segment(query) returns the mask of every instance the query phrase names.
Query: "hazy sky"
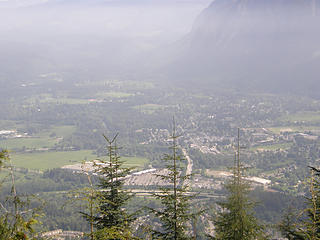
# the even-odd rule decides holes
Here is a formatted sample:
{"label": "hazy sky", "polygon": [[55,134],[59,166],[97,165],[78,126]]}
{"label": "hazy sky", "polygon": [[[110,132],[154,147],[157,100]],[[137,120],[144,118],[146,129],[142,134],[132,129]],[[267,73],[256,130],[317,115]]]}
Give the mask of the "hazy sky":
{"label": "hazy sky", "polygon": [[[70,1],[24,0],[8,1],[0,0],[0,7],[2,6],[1,16],[2,20],[0,24],[0,34],[14,37],[21,34],[28,38],[33,35],[37,36],[46,34],[55,35],[63,34],[102,35],[127,36],[137,38],[141,41],[146,40],[145,44],[162,43],[176,40],[180,37],[189,32],[194,21],[198,15],[210,2],[209,0],[177,1],[152,0],[148,1],[135,0],[127,1],[123,0],[113,1],[99,1],[95,4],[88,4],[90,1]],[[23,7],[12,7],[24,4]],[[39,4],[42,2],[48,2],[45,4]],[[96,1],[91,0],[92,3]]]}
{"label": "hazy sky", "polygon": [[137,57],[141,59],[142,55],[149,57],[149,52],[155,49],[162,49],[178,41],[191,31],[193,23],[199,14],[212,2],[208,0],[118,0],[111,1],[99,0],[14,0],[6,1],[0,0],[0,71],[8,78],[21,79],[21,76],[28,76],[31,82],[33,78],[47,72],[65,72],[80,75],[84,75],[83,71],[102,77],[114,71],[124,72],[127,67],[134,69],[137,64]]}

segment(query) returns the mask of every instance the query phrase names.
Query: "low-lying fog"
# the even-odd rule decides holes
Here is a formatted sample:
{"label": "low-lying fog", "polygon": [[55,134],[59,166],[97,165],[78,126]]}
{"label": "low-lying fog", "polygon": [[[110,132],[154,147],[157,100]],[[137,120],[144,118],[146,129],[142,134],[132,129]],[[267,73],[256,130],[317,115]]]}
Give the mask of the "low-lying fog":
{"label": "low-lying fog", "polygon": [[189,32],[195,19],[210,2],[209,0],[175,1],[152,0],[148,1],[135,0],[127,1],[123,0],[107,1],[82,0],[78,1],[59,1],[23,0],[9,1],[1,0],[0,5],[0,13],[1,17],[0,26],[0,67],[2,74],[13,79],[19,72],[23,72],[30,77],[46,72],[67,72],[78,71],[91,72],[93,75],[119,73],[129,68],[134,69],[137,57],[151,50],[163,47],[180,39]]}
{"label": "low-lying fog", "polygon": [[159,78],[184,84],[189,80],[192,84],[202,82],[205,86],[224,83],[229,87],[234,85],[263,90],[304,90],[308,95],[310,91],[317,93],[320,86],[318,79],[320,68],[319,48],[320,36],[320,0],[248,0],[244,1],[222,0],[45,0],[18,0],[12,1],[0,0],[0,82],[8,80],[24,81],[35,78],[41,74],[54,72],[60,74],[64,80],[93,80],[108,77],[139,79],[155,79]]}

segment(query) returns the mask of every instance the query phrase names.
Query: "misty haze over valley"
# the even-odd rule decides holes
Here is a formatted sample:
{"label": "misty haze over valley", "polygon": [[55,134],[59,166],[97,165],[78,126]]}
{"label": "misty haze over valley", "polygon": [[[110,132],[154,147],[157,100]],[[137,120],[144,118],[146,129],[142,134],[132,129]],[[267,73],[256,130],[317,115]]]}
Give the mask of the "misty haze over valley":
{"label": "misty haze over valley", "polygon": [[135,78],[142,78],[145,71],[141,65],[150,61],[154,52],[161,51],[182,38],[190,31],[193,21],[209,1],[109,1],[53,1],[0,1],[0,8],[2,20],[0,25],[1,31],[1,66],[4,77],[10,76],[20,82],[36,78],[41,74],[49,72],[58,72],[70,81],[77,79],[96,80],[105,76],[123,77],[130,74]]}
{"label": "misty haze over valley", "polygon": [[[147,231],[162,229],[160,221],[145,208],[163,209],[160,201],[155,197],[163,187],[174,185],[164,180],[171,172],[164,158],[174,148],[185,161],[179,166],[183,170],[178,174],[193,174],[186,182],[181,181],[178,185],[185,187],[187,196],[196,194],[191,203],[193,213],[197,209],[206,209],[196,222],[188,223],[188,231],[201,240],[219,233],[218,217],[231,210],[224,211],[220,204],[233,193],[227,185],[241,175],[241,182],[248,183],[248,199],[255,199],[260,203],[249,209],[271,239],[289,236],[279,227],[285,217],[292,217],[292,226],[306,230],[305,220],[306,198],[313,194],[310,189],[318,189],[318,170],[320,163],[320,0],[0,0],[0,235],[10,208],[10,197],[17,193],[26,202],[25,196],[33,195],[45,202],[43,224],[36,228],[37,236],[48,237],[51,233],[54,238],[82,236],[98,226],[91,227],[79,212],[88,212],[88,194],[83,198],[72,194],[92,188],[102,193],[97,176],[106,177],[96,170],[108,162],[108,147],[115,143],[116,151],[130,171],[120,178],[120,186],[135,193],[134,197],[119,208],[131,212],[141,209],[130,229],[142,239],[150,239]],[[33,197],[30,202],[31,207],[42,205]],[[114,135],[116,140],[109,145]],[[170,196],[171,190],[163,194]],[[97,216],[106,215],[100,211]]]}
{"label": "misty haze over valley", "polygon": [[320,36],[319,21],[319,0],[231,1],[171,1],[143,0],[127,1],[53,1],[0,1],[0,9],[2,18],[1,27],[1,56],[2,75],[21,82],[36,78],[41,74],[49,72],[60,72],[68,82],[77,79],[93,81],[105,76],[114,76],[118,78],[151,79],[155,81],[165,81],[183,83],[200,83],[206,86],[219,85],[259,91],[311,94],[317,96],[320,54],[319,41]]}

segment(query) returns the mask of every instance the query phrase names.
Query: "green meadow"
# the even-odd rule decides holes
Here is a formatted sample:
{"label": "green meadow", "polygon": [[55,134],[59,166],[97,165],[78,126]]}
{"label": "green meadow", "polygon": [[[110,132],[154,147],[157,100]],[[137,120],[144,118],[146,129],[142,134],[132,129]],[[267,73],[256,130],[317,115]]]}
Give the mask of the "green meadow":
{"label": "green meadow", "polygon": [[11,156],[13,165],[17,167],[32,169],[43,170],[57,168],[61,167],[65,165],[70,165],[81,162],[85,160],[92,160],[96,158],[96,155],[92,154],[92,151],[88,150],[84,150],[80,151],[48,152],[27,153],[19,154],[12,154]]}
{"label": "green meadow", "polygon": [[88,99],[74,98],[62,97],[57,97],[53,96],[50,94],[41,94],[39,95],[30,97],[26,102],[28,104],[35,105],[33,104],[44,103],[63,104],[87,104],[89,103]]}
{"label": "green meadow", "polygon": [[311,124],[318,123],[320,123],[320,112],[308,111],[302,111],[295,114],[285,115],[279,118],[279,121],[284,122],[289,122],[293,123],[298,122],[303,122]]}
{"label": "green meadow", "polygon": [[314,131],[318,131],[320,130],[320,126],[297,126],[289,125],[287,126],[271,127],[267,129],[276,134],[280,134],[282,132],[297,132]]}
{"label": "green meadow", "polygon": [[[52,152],[41,152],[33,153],[13,154],[11,155],[12,161],[14,166],[22,168],[41,170],[53,169],[54,168],[59,168],[66,165],[71,165],[85,161],[88,161],[97,159],[97,156],[93,154],[91,150],[82,150],[78,151],[74,151]],[[124,166],[129,167],[135,167],[139,168],[144,166],[145,164],[149,162],[147,158],[131,157],[122,157],[121,160],[124,161]],[[104,157],[100,159],[105,159]]]}
{"label": "green meadow", "polygon": [[162,110],[166,108],[168,106],[156,104],[144,104],[142,105],[134,106],[134,110],[135,109],[147,114],[152,114],[156,111],[158,110]]}
{"label": "green meadow", "polygon": [[121,160],[124,161],[124,166],[129,167],[141,168],[142,167],[150,161],[146,158],[138,157],[121,157]]}
{"label": "green meadow", "polygon": [[252,151],[263,150],[268,151],[285,150],[290,148],[293,144],[294,143],[280,143],[280,144],[264,145],[262,145],[251,148]]}
{"label": "green meadow", "polygon": [[95,95],[99,98],[125,98],[130,97],[135,95],[131,93],[121,92],[117,92],[111,91],[113,92],[100,92],[97,94]]}
{"label": "green meadow", "polygon": [[69,137],[75,130],[75,126],[56,126],[49,129],[43,131],[39,133],[35,136],[30,137],[16,138],[0,140],[0,148],[11,150],[20,149],[33,149],[50,148],[52,147],[59,142],[61,138]]}
{"label": "green meadow", "polygon": [[55,139],[47,137],[34,137],[30,138],[18,138],[3,140],[0,141],[0,147],[6,149],[10,150],[19,149],[25,148],[30,149],[49,148],[54,146],[54,145],[59,142]]}

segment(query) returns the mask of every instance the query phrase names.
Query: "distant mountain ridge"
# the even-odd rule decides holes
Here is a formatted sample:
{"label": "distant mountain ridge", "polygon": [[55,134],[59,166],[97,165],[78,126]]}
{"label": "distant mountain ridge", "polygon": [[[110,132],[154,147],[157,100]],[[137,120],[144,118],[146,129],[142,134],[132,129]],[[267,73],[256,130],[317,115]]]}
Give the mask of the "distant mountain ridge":
{"label": "distant mountain ridge", "polygon": [[117,5],[122,4],[126,5],[135,4],[164,4],[181,3],[208,2],[208,0],[14,0],[16,1],[8,0],[2,0],[0,3],[0,8],[12,8],[42,6],[57,6],[74,5],[78,6],[83,5],[95,6],[100,5]]}
{"label": "distant mountain ridge", "polygon": [[184,42],[185,49],[183,54],[172,64],[170,72],[178,79],[188,79],[192,82],[201,83],[205,85],[223,84],[227,86],[233,85],[238,87],[258,89],[266,89],[272,91],[285,91],[304,92],[308,94],[317,94],[320,87],[320,0],[215,0],[198,18],[190,34]]}

